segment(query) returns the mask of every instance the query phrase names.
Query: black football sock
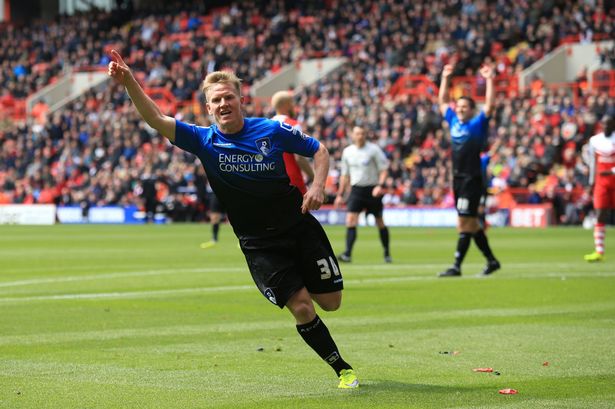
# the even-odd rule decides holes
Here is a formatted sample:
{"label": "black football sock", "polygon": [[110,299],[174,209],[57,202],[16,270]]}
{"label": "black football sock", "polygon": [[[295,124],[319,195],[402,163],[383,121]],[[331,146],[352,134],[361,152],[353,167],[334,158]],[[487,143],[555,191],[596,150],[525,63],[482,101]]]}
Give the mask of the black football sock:
{"label": "black football sock", "polygon": [[219,233],[220,223],[216,223],[212,225],[212,233],[213,241],[218,241],[218,237]]}
{"label": "black football sock", "polygon": [[334,369],[338,376],[339,376],[342,369],[352,369],[352,367],[342,359],[337,347],[330,334],[328,329],[317,314],[314,320],[306,324],[297,325],[297,330],[305,342],[327,363]]}
{"label": "black football sock", "polygon": [[454,264],[459,270],[464,259],[470,245],[472,237],[472,233],[466,232],[460,232],[459,235],[455,257],[455,262]]}
{"label": "black football sock", "polygon": [[390,255],[389,248],[389,231],[387,227],[383,227],[385,228],[379,229],[379,232],[380,240],[384,249],[384,253],[386,257]]}
{"label": "black football sock", "polygon": [[474,234],[474,240],[476,244],[488,261],[492,261],[496,259],[495,258],[490,248],[487,237],[484,232],[484,230],[480,230]]}
{"label": "black football sock", "polygon": [[347,228],[346,237],[346,249],[345,253],[347,256],[351,256],[352,250],[357,237],[357,228],[355,227],[349,227]]}

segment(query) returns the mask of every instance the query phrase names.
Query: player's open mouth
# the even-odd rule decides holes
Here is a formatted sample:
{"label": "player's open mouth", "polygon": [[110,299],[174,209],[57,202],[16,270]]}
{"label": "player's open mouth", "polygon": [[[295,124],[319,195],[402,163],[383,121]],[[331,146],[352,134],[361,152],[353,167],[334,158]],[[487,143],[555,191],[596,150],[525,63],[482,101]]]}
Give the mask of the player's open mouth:
{"label": "player's open mouth", "polygon": [[220,113],[220,117],[227,117],[233,112],[231,111],[221,111]]}

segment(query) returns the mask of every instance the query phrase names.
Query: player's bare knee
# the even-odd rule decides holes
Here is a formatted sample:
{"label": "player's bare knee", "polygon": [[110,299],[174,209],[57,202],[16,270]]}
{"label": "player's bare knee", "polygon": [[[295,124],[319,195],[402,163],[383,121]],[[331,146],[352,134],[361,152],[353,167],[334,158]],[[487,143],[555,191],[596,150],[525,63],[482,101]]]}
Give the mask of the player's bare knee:
{"label": "player's bare knee", "polygon": [[346,226],[349,227],[356,227],[358,223],[358,214],[352,213],[348,213],[346,217]]}
{"label": "player's bare knee", "polygon": [[319,306],[325,311],[332,312],[330,311],[335,311],[339,309],[341,305],[341,299],[337,300],[329,300],[326,302],[319,303]]}
{"label": "player's bare knee", "polygon": [[324,294],[313,294],[312,297],[321,308],[325,311],[335,311],[340,308],[342,299],[341,295],[341,291],[336,292]]}
{"label": "player's bare knee", "polygon": [[314,306],[311,299],[297,298],[299,299],[291,299],[286,305],[289,310],[296,319],[300,322],[308,322],[312,320],[315,316],[315,311]]}
{"label": "player's bare knee", "polygon": [[470,233],[476,233],[480,228],[479,221],[478,223],[478,218],[474,217],[460,217],[458,223],[458,228],[459,232]]}

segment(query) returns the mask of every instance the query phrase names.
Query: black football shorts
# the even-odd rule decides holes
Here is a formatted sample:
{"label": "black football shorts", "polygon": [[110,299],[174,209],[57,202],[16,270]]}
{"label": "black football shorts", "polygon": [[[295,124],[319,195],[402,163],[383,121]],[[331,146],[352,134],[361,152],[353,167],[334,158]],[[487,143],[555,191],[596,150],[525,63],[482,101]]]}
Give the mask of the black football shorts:
{"label": "black football shorts", "polygon": [[348,212],[357,213],[364,211],[368,214],[372,214],[376,217],[382,217],[383,210],[382,197],[376,197],[372,196],[372,192],[375,186],[353,186],[347,202],[347,208]]}
{"label": "black football shorts", "polygon": [[477,177],[454,177],[453,181],[453,185],[456,208],[459,216],[472,217],[476,217],[478,214],[478,209],[481,199],[485,191],[481,176]]}
{"label": "black football shorts", "polygon": [[343,281],[339,265],[327,236],[319,222],[308,212],[298,224],[288,231],[272,237],[254,238],[240,238],[240,245],[245,257],[253,279],[261,293],[272,303],[283,308],[293,294],[305,286],[309,293],[315,294],[335,292],[343,289]]}

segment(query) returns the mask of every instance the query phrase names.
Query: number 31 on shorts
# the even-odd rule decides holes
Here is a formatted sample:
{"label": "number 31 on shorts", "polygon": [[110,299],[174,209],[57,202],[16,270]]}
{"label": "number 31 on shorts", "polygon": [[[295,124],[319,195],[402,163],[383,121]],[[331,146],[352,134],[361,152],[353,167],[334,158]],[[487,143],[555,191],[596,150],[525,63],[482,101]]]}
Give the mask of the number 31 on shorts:
{"label": "number 31 on shorts", "polygon": [[458,198],[457,203],[457,209],[460,211],[467,211],[469,207],[469,199],[460,197],[462,198]]}
{"label": "number 31 on shorts", "polygon": [[330,256],[328,260],[324,258],[317,260],[316,262],[320,269],[321,273],[321,279],[324,280],[331,278],[332,274],[339,277],[340,273],[339,268],[331,256]]}

